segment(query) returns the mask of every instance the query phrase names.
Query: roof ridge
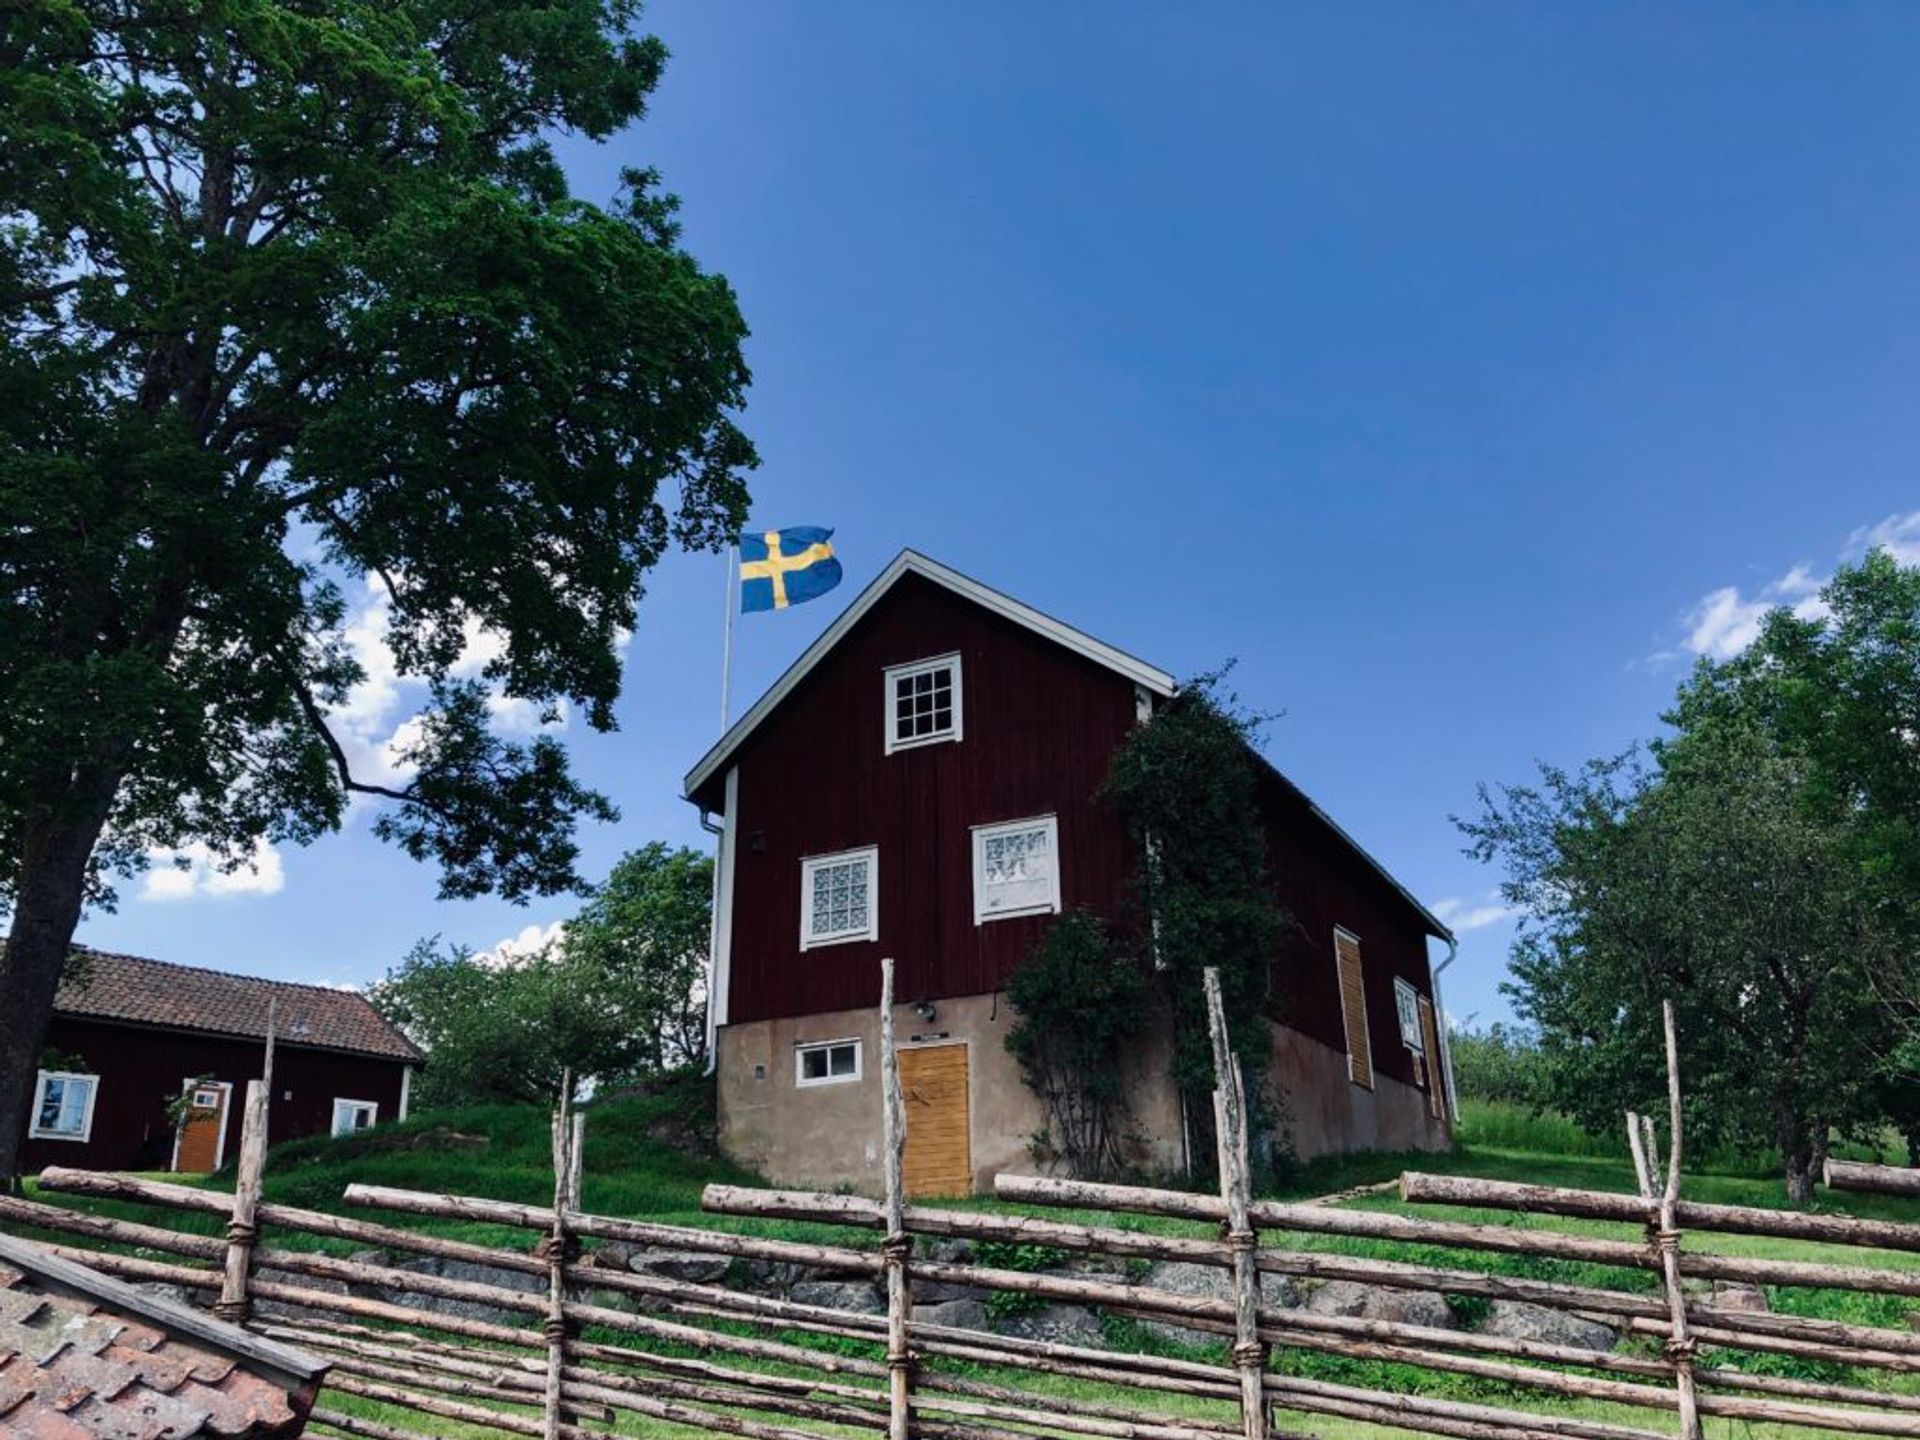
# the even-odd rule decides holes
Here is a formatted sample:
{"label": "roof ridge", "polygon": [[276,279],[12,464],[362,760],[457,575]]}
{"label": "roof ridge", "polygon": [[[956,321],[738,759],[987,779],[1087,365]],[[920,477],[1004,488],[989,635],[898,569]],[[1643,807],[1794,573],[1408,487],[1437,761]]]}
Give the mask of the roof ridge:
{"label": "roof ridge", "polygon": [[[214,976],[224,979],[314,991],[324,994],[353,995],[372,1004],[364,991],[356,987],[327,985],[295,980],[288,980],[157,959],[153,957],[102,949],[76,942],[71,945],[71,950],[113,959]],[[4,947],[4,941],[0,939],[0,948]]]}

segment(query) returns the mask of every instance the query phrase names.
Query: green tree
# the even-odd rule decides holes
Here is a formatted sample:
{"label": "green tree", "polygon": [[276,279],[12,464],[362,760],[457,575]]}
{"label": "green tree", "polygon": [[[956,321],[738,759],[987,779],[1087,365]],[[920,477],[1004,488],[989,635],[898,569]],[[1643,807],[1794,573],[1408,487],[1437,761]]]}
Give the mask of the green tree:
{"label": "green tree", "polygon": [[497,1102],[553,1102],[569,1073],[576,1088],[624,1073],[632,1064],[635,1042],[609,976],[592,962],[569,956],[557,944],[501,963],[484,963],[462,948],[443,944],[437,937],[420,941],[368,994],[375,1006],[430,1054],[416,1086],[415,1103],[421,1107]]}
{"label": "green tree", "polygon": [[1751,723],[1714,718],[1690,725],[1657,747],[1652,767],[1629,758],[1592,764],[1576,775],[1546,768],[1540,787],[1483,792],[1482,815],[1464,825],[1474,854],[1506,865],[1505,896],[1525,914],[1506,990],[1540,1035],[1546,1098],[1596,1133],[1617,1129],[1627,1108],[1658,1114],[1664,1086],[1659,1014],[1663,998],[1676,1005],[1690,1132],[1698,1143],[1779,1147],[1791,1201],[1808,1202],[1831,1127],[1861,1123],[1877,1113],[1877,1075],[1860,1061],[1884,1041],[1888,1020],[1866,977],[1889,956],[1895,937],[1875,922],[1848,817],[1820,804],[1810,793],[1810,765]]}
{"label": "green tree", "polygon": [[[640,116],[665,60],[661,44],[635,34],[635,0],[154,0],[51,0],[0,14],[0,697],[0,827],[11,928],[0,975],[0,1176],[10,1175],[41,1037],[79,913],[151,850],[198,841],[233,859],[260,837],[303,842],[336,825],[355,793],[385,804],[376,829],[411,855],[439,862],[445,895],[549,893],[573,883],[575,817],[611,815],[607,801],[576,783],[552,737],[511,744],[488,729],[486,696],[454,664],[474,626],[501,640],[484,679],[550,714],[566,703],[608,729],[642,577],[672,543],[717,548],[742,522],[753,449],[731,420],[748,381],[735,296],[680,248],[671,199],[648,170],[630,170],[607,206],[572,198],[546,137],[564,131],[603,139]],[[390,595],[397,662],[433,696],[398,785],[357,776],[327,717],[361,675],[344,646],[342,580],[372,575]]]}
{"label": "green tree", "polygon": [[624,856],[574,919],[566,924],[562,944],[566,956],[605,976],[634,1042],[628,1066],[636,1075],[657,1074],[680,1066],[701,1064],[706,1058],[706,986],[710,941],[713,866],[711,858],[690,849],[653,842]]}
{"label": "green tree", "polygon": [[1198,677],[1184,685],[1148,724],[1137,727],[1115,754],[1107,785],[1144,860],[1137,889],[1148,922],[1155,975],[1173,1023],[1172,1077],[1179,1090],[1196,1162],[1203,1171],[1213,1165],[1213,1065],[1202,979],[1205,967],[1218,966],[1233,1048],[1240,1059],[1259,1130],[1273,1131],[1280,1098],[1268,1092],[1266,1081],[1271,1053],[1271,972],[1288,918],[1276,899],[1264,854],[1266,829],[1259,805],[1257,737],[1260,722],[1222,688],[1223,672]]}
{"label": "green tree", "polygon": [[1021,1068],[1023,1079],[1045,1107],[1049,1122],[1046,1143],[1077,1177],[1106,1178],[1122,1173],[1128,1165],[1127,1053],[1148,1028],[1150,995],[1140,957],[1114,942],[1096,916],[1076,910],[1057,918],[1008,980],[1008,999],[1016,1015],[1004,1043]]}

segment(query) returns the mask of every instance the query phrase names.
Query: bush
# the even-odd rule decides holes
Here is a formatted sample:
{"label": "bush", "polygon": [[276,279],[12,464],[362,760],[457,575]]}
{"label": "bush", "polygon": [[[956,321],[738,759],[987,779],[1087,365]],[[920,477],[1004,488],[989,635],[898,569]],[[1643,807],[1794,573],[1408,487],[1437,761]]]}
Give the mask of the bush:
{"label": "bush", "polygon": [[1458,1098],[1521,1105],[1538,1105],[1544,1093],[1544,1062],[1535,1036],[1521,1028],[1496,1023],[1483,1030],[1451,1029],[1447,1041]]}

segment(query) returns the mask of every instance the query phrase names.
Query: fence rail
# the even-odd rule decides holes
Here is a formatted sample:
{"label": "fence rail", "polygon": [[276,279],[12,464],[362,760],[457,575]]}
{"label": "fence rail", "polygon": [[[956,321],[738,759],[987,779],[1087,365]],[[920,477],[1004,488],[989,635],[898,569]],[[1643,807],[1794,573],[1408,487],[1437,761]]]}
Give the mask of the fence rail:
{"label": "fence rail", "polygon": [[[266,1109],[249,1095],[237,1193],[228,1195],[142,1178],[52,1168],[40,1180],[47,1191],[134,1202],[224,1219],[225,1235],[206,1235],[0,1195],[0,1226],[39,1229],[80,1243],[53,1248],[123,1278],[180,1286],[259,1332],[321,1353],[335,1366],[314,1429],[369,1440],[413,1440],[461,1426],[552,1440],[610,1435],[630,1417],[754,1440],[818,1440],[829,1431],[884,1432],[888,1440],[1029,1440],[1036,1433],[1106,1440],[1279,1440],[1281,1417],[1316,1416],[1465,1439],[1698,1440],[1709,1421],[1847,1434],[1920,1437],[1920,1398],[1900,1377],[1920,1373],[1920,1336],[1911,1329],[1731,1307],[1701,1282],[1830,1289],[1871,1296],[1920,1297],[1920,1273],[1883,1265],[1782,1261],[1688,1250],[1683,1229],[1920,1253],[1920,1226],[1680,1201],[1677,1074],[1664,1177],[1645,1121],[1629,1119],[1641,1193],[1625,1195],[1412,1173],[1399,1181],[1406,1202],[1641,1225],[1640,1240],[1252,1198],[1245,1098],[1216,984],[1207,982],[1222,1186],[1217,1196],[1026,1175],[998,1177],[997,1193],[1039,1213],[971,1212],[908,1202],[889,965],[883,983],[881,1063],[885,1190],[882,1198],[710,1185],[702,1204],[712,1214],[844,1226],[846,1242],[818,1243],[592,1214],[579,1208],[586,1116],[563,1109],[553,1119],[554,1197],[546,1206],[354,1184],[343,1196],[351,1207],[507,1226],[527,1233],[530,1248],[480,1244],[379,1221],[276,1204],[261,1198]],[[1642,1344],[1624,1351],[1268,1303],[1265,1276],[1518,1302],[1601,1322]],[[1139,1353],[915,1319],[914,1291],[935,1285],[1079,1307],[1219,1338],[1225,1355]],[[598,1264],[594,1243],[658,1248],[883,1283],[887,1302],[876,1314]],[[1027,1271],[941,1256],[928,1243],[952,1239],[1047,1246],[1072,1256],[1197,1265],[1220,1275],[1212,1294],[1181,1293],[1124,1276]],[[1485,1382],[1502,1403],[1318,1379],[1272,1361],[1298,1353],[1387,1362],[1430,1376]],[[1475,1254],[1608,1266],[1618,1286],[1486,1272],[1470,1265]],[[1419,1261],[1305,1248],[1331,1241],[1422,1246]],[[1117,1213],[1214,1226],[1214,1233],[1157,1233],[1113,1224]],[[1744,1368],[1752,1355],[1827,1366],[1819,1379]],[[382,1252],[350,1258],[285,1243],[298,1235]],[[466,1275],[411,1269],[395,1255],[480,1266]]]}

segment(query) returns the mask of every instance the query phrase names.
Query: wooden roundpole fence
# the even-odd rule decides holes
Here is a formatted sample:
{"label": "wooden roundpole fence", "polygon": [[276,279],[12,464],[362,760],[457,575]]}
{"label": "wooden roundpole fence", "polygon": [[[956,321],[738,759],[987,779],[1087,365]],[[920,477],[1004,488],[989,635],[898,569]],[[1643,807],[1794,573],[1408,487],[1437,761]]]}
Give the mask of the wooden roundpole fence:
{"label": "wooden roundpole fence", "polygon": [[564,1072],[558,1106],[553,1116],[551,1129],[554,1176],[551,1227],[547,1238],[548,1298],[545,1326],[547,1361],[543,1401],[543,1440],[560,1440],[566,1423],[565,1400],[569,1321],[566,1312],[568,1251],[571,1241],[567,1222],[570,1207],[578,1191],[576,1141],[580,1133],[570,1112],[572,1081],[570,1069]]}
{"label": "wooden roundpole fence", "polygon": [[911,1426],[911,1352],[909,1346],[911,1295],[908,1261],[913,1241],[904,1224],[905,1195],[904,1160],[906,1119],[899,1072],[894,1019],[894,961],[883,958],[880,1011],[885,1237],[882,1247],[887,1289],[887,1354],[889,1411],[888,1440],[908,1440]]}
{"label": "wooden roundpole fence", "polygon": [[1251,1184],[1245,1095],[1240,1066],[1231,1048],[1217,968],[1207,967],[1203,977],[1216,1082],[1214,1101],[1221,1196],[1227,1210],[1223,1239],[1231,1255],[1235,1324],[1231,1359],[1239,1378],[1244,1440],[1267,1440],[1268,1414],[1263,1382],[1268,1352],[1260,1330],[1260,1276],[1255,1261],[1258,1239],[1250,1218]]}

